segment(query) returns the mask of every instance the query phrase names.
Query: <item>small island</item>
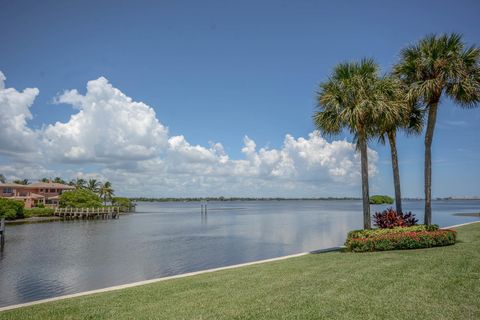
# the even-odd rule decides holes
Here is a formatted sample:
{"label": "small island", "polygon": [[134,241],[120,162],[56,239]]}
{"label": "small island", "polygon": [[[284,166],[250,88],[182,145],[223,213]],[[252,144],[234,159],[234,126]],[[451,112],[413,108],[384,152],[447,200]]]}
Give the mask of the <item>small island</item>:
{"label": "small island", "polygon": [[386,195],[374,195],[370,197],[369,203],[372,204],[376,205],[385,204],[392,204],[394,203],[394,199],[393,198]]}

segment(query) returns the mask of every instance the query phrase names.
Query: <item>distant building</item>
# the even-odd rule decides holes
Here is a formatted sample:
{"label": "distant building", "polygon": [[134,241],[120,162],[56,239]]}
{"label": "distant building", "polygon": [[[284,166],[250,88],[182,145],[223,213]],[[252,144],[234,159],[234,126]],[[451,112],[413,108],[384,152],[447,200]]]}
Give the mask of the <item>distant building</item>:
{"label": "distant building", "polygon": [[12,183],[0,183],[0,197],[15,200],[23,201],[25,204],[25,208],[31,208],[40,205],[44,205],[48,207],[56,207],[59,203],[59,196],[65,191],[72,190],[76,187],[63,184],[50,182],[39,182],[27,185],[24,185]]}

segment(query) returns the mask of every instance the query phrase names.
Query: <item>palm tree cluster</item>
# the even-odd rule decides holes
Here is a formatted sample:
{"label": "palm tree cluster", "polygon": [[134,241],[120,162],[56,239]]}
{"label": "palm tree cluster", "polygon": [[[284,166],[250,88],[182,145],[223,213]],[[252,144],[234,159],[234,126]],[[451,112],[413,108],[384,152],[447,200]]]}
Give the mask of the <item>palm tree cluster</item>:
{"label": "palm tree cluster", "polygon": [[372,138],[384,143],[388,140],[390,147],[394,182],[396,211],[402,212],[400,180],[396,142],[397,133],[401,130],[407,134],[421,134],[426,117],[425,148],[425,212],[424,223],[430,225],[432,221],[431,204],[431,148],[438,107],[442,97],[445,95],[462,107],[468,108],[478,106],[480,99],[480,49],[474,46],[466,47],[459,34],[430,35],[401,51],[400,58],[390,74],[381,75],[379,68],[373,59],[364,59],[358,62],[348,62],[337,65],[328,80],[320,84],[317,94],[318,109],[313,116],[314,122],[319,131],[326,135],[337,135],[347,128],[354,137],[361,159],[361,169],[364,229],[371,228],[370,217],[368,169],[368,143]]}
{"label": "palm tree cluster", "polygon": [[99,197],[103,200],[105,205],[109,201],[111,201],[114,195],[114,188],[113,190],[112,185],[109,181],[103,182],[103,183],[95,179],[89,179],[88,181],[82,178],[77,178],[70,181],[68,185],[74,186],[78,189],[86,189],[91,191],[99,195]]}

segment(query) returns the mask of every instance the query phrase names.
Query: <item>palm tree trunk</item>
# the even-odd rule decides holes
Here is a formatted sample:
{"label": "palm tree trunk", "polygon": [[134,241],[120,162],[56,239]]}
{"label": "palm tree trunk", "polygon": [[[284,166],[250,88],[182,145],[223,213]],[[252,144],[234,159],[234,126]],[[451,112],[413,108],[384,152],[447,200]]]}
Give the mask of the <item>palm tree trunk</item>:
{"label": "palm tree trunk", "polygon": [[437,112],[438,101],[437,101],[430,104],[429,107],[428,121],[426,130],[425,139],[425,166],[424,177],[425,207],[424,224],[431,225],[432,221],[431,200],[431,185],[432,181],[431,177],[432,173],[431,162],[431,148],[433,137],[436,120]]}
{"label": "palm tree trunk", "polygon": [[370,207],[369,198],[369,193],[368,170],[368,165],[367,144],[366,139],[364,135],[361,135],[358,140],[361,156],[361,166],[362,188],[363,210],[363,215],[364,229],[371,229]]}
{"label": "palm tree trunk", "polygon": [[401,213],[402,211],[401,195],[400,174],[399,175],[398,157],[396,143],[396,131],[391,131],[387,133],[391,151],[391,156],[394,182],[395,198],[396,209],[397,213]]}

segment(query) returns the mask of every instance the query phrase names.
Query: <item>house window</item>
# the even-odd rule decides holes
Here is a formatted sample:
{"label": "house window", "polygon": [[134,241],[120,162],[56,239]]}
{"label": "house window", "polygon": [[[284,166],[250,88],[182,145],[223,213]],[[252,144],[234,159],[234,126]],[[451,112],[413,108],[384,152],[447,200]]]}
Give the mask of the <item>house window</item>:
{"label": "house window", "polygon": [[56,189],[50,189],[50,193],[55,193],[56,191]]}
{"label": "house window", "polygon": [[11,188],[3,188],[3,193],[13,193],[13,189]]}
{"label": "house window", "polygon": [[44,190],[45,189],[40,189],[40,192],[43,192]]}

